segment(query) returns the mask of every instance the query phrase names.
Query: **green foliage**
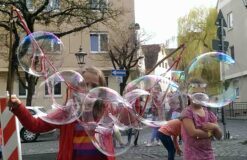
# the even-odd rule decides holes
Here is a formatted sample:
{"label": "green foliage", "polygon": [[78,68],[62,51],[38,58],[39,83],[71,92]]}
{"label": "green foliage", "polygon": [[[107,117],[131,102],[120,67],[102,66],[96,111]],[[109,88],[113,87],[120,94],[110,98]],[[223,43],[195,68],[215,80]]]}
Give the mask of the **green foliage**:
{"label": "green foliage", "polygon": [[[213,51],[212,46],[212,40],[216,38],[217,26],[216,28],[215,23],[217,16],[217,10],[214,8],[193,8],[189,13],[189,14],[183,17],[179,18],[178,23],[178,45],[185,44],[186,47],[182,56],[182,59],[178,67],[180,70],[184,70],[188,69],[187,67],[191,64],[193,59],[201,54]],[[207,83],[211,84],[219,82],[220,78],[220,68],[219,64],[212,61],[205,61],[203,67],[205,68],[198,68],[194,74],[209,81]],[[214,87],[209,90],[215,90],[214,93],[218,92]],[[195,66],[200,67],[200,65]],[[210,66],[206,68],[205,66]]]}
{"label": "green foliage", "polygon": [[216,30],[215,21],[217,16],[217,12],[215,8],[193,8],[189,13],[189,14],[183,17],[179,18],[178,23],[178,45],[185,43],[186,48],[182,56],[182,60],[179,66],[180,69],[183,70],[186,68],[195,57],[202,53],[208,52],[213,50],[212,47],[212,41],[216,36]]}

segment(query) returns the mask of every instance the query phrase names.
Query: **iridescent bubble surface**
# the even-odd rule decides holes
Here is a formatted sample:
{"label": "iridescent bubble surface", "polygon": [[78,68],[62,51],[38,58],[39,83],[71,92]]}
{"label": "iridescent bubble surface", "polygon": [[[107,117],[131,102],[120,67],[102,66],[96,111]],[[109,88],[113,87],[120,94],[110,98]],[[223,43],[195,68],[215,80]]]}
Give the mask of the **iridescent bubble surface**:
{"label": "iridescent bubble surface", "polygon": [[131,143],[128,143],[127,138],[122,138],[122,135],[126,134],[128,129],[132,126],[132,124],[137,122],[137,119],[134,114],[130,106],[130,103],[127,101],[115,91],[109,88],[105,87],[98,87],[90,90],[86,97],[85,97],[82,109],[82,113],[78,120],[85,129],[87,133],[91,139],[94,145],[103,153],[107,155],[113,155],[115,156],[124,153],[129,148]]}
{"label": "iridescent bubble surface", "polygon": [[82,76],[77,72],[70,70],[65,71],[56,72],[40,84],[34,97],[33,101],[35,105],[39,105],[43,106],[46,111],[47,116],[41,116],[40,118],[45,121],[52,124],[59,124],[57,125],[66,124],[75,121],[81,113],[82,102],[83,102],[86,94],[85,91],[87,90],[85,82]]}
{"label": "iridescent bubble surface", "polygon": [[[137,116],[140,121],[144,124],[148,126],[154,127],[158,127],[167,123],[167,119],[168,120],[171,118],[172,112],[178,109],[179,108],[184,108],[183,104],[182,102],[180,107],[181,94],[179,90],[179,86],[174,82],[165,77],[152,75],[146,75],[128,83],[128,84],[125,89],[125,93],[131,92],[132,90],[139,89],[144,90],[150,94],[143,94],[140,99],[144,102],[142,107],[141,105],[141,111]],[[170,104],[176,101],[176,105],[172,105]]]}
{"label": "iridescent bubble surface", "polygon": [[235,61],[228,55],[224,53],[218,52],[209,52],[201,55],[197,57],[193,60],[186,73],[186,82],[188,85],[188,93],[191,98],[193,102],[209,107],[217,108],[222,107],[226,105],[235,100],[236,96],[235,91],[236,85],[233,79],[227,76],[230,75],[232,67],[234,67]]}
{"label": "iridescent bubble surface", "polygon": [[57,68],[62,66],[63,60],[63,44],[61,40],[56,36],[50,32],[38,31],[39,32],[34,32],[26,36],[21,42],[18,48],[17,53],[17,57],[20,64],[20,65],[24,71],[30,74],[37,76],[46,76],[55,73]]}

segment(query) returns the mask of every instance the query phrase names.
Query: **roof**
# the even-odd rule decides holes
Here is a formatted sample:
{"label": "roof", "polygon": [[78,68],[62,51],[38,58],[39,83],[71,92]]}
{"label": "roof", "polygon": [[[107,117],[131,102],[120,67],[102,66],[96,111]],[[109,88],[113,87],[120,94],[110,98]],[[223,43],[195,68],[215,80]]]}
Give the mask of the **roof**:
{"label": "roof", "polygon": [[142,45],[141,48],[143,53],[145,57],[145,67],[146,71],[147,71],[153,68],[157,62],[158,58],[158,55],[161,50],[161,46],[158,44],[151,44],[149,45]]}

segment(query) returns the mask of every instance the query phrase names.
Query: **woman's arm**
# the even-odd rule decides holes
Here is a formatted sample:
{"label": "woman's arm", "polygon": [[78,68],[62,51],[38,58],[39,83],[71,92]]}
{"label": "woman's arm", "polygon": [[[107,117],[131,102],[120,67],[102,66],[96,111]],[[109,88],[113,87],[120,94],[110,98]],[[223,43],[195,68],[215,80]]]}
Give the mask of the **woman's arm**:
{"label": "woman's arm", "polygon": [[45,122],[39,118],[37,118],[33,117],[31,113],[28,110],[18,98],[15,97],[17,96],[12,96],[12,97],[9,104],[11,110],[17,117],[23,126],[28,130],[35,133],[46,132],[52,130],[56,128],[56,125],[48,124],[50,123]]}
{"label": "woman's arm", "polygon": [[214,130],[213,131],[213,136],[218,140],[220,140],[222,137],[222,132],[219,126]]}
{"label": "woman's arm", "polygon": [[211,130],[212,132],[212,137],[213,135],[216,139],[220,140],[222,136],[222,132],[217,122],[213,123],[208,122],[208,123],[203,124],[202,126],[203,130]]}
{"label": "woman's arm", "polygon": [[211,134],[208,132],[204,131],[200,129],[196,129],[193,121],[191,120],[193,119],[185,118],[183,119],[182,120],[182,124],[184,127],[189,136],[199,139],[203,138],[207,138],[211,137]]}
{"label": "woman's arm", "polygon": [[177,139],[178,136],[172,136],[173,143],[175,147],[176,151],[176,152],[180,157],[182,155],[182,151],[178,143],[178,139],[177,141],[178,137]]}

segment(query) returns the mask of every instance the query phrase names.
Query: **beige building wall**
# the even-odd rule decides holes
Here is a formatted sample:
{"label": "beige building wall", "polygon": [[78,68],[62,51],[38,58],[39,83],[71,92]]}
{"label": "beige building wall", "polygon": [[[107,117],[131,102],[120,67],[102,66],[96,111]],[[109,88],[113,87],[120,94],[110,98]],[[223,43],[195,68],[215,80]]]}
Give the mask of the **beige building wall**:
{"label": "beige building wall", "polygon": [[[115,77],[111,75],[111,70],[112,72],[113,67],[109,58],[108,53],[92,53],[90,50],[90,33],[95,32],[99,32],[108,33],[108,40],[110,45],[112,41],[119,37],[118,35],[118,31],[108,26],[100,24],[96,24],[90,28],[84,30],[80,32],[73,33],[69,35],[62,37],[61,39],[64,45],[63,60],[62,67],[57,68],[58,71],[65,70],[78,70],[79,68],[75,55],[75,53],[79,51],[79,47],[82,46],[83,50],[88,54],[85,58],[86,65],[92,65],[97,67],[101,69],[105,74],[108,80],[109,87],[119,92],[119,83]],[[135,24],[134,7],[134,0],[109,0],[110,3],[113,3],[114,7],[122,9],[123,13],[120,17],[117,18],[117,21],[109,21],[108,23],[116,28],[120,28],[122,30],[126,30],[126,33],[133,32],[133,30],[130,30],[129,27],[130,25]],[[6,89],[8,57],[0,56],[0,90],[5,91]],[[55,31],[54,27],[46,27],[36,26],[35,31]],[[15,78],[14,89],[14,93],[18,94],[18,81],[16,76]],[[69,27],[73,27],[73,24],[63,24],[65,28]],[[41,102],[35,100],[35,96],[34,99],[35,103],[39,104]],[[58,99],[63,99],[62,95],[59,97],[55,97]],[[40,77],[39,83],[45,79],[41,78]],[[25,96],[21,99],[25,100]],[[36,91],[38,87],[37,84]],[[37,99],[41,98],[36,98]]]}

